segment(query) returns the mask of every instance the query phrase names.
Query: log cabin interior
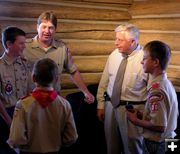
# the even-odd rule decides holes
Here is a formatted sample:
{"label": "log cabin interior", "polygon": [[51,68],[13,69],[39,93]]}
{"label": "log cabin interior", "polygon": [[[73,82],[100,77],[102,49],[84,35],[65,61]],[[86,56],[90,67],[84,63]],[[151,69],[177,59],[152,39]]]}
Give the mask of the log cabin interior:
{"label": "log cabin interior", "polygon": [[[56,36],[56,39],[60,39],[64,41],[70,49],[74,60],[87,86],[96,85],[98,84],[105,64],[108,56],[112,52],[115,47],[114,42],[114,30],[120,23],[132,23],[138,26],[141,32],[140,43],[143,45],[152,40],[160,40],[165,42],[172,48],[172,56],[170,64],[168,68],[168,76],[175,87],[178,97],[178,101],[180,98],[180,25],[180,0],[102,0],[29,0],[0,0],[0,31],[7,26],[16,26],[24,30],[27,34],[28,39],[36,35],[36,21],[39,15],[44,11],[52,11],[58,16],[58,24]],[[67,96],[80,92],[72,82],[68,74],[64,73],[61,80],[62,90],[62,96]],[[90,114],[95,113],[95,106],[91,107],[84,106],[90,111],[93,110]],[[0,54],[2,54],[3,50],[2,44],[0,41]],[[89,115],[85,114],[86,120],[82,120],[82,122],[88,121]],[[97,124],[100,130],[103,125]],[[91,89],[96,95],[96,89]],[[106,151],[103,150],[98,153],[102,153]],[[84,136],[82,134],[82,141]],[[90,148],[86,145],[89,150]],[[103,138],[103,133],[101,137]]]}

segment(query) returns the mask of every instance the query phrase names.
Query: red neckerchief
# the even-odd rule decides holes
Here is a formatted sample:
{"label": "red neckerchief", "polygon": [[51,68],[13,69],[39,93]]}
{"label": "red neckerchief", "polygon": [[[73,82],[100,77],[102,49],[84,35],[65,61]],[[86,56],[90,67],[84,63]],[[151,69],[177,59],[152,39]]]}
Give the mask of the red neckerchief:
{"label": "red neckerchief", "polygon": [[58,94],[57,93],[55,90],[47,91],[48,90],[43,90],[39,89],[41,90],[36,90],[32,92],[32,95],[41,106],[43,108],[45,108],[55,100]]}

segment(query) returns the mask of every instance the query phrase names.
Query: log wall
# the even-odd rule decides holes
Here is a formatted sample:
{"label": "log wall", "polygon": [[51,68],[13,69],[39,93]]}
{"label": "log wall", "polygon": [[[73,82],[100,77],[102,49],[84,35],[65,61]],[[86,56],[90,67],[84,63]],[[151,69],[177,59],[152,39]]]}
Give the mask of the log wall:
{"label": "log wall", "polygon": [[[33,37],[36,33],[36,21],[38,17],[42,12],[47,10],[52,11],[58,16],[58,26],[56,36],[57,39],[61,39],[66,42],[72,53],[74,60],[78,67],[86,84],[90,84],[99,83],[100,78],[108,55],[112,52],[115,47],[114,44],[114,29],[120,24],[126,22],[134,23],[140,28],[141,34],[141,43],[144,44],[151,40],[158,39],[167,42],[171,47],[173,51],[172,60],[168,70],[168,74],[178,90],[180,86],[179,80],[180,72],[180,45],[178,42],[180,39],[180,13],[178,0],[170,1],[172,0],[145,0],[143,1],[123,0],[49,0],[0,0],[0,31],[5,27],[9,25],[18,26],[27,32],[27,37]],[[70,79],[68,74],[64,74],[62,77],[62,94],[65,95],[78,90]],[[3,51],[2,45],[0,45],[0,51]]]}
{"label": "log wall", "polygon": [[168,76],[173,83],[175,87],[178,92],[180,91],[180,37],[180,1],[178,0],[172,0],[174,1],[168,0],[146,0],[142,1],[134,1],[132,6],[129,9],[129,14],[130,12],[132,18],[129,22],[135,24],[140,28],[141,32],[141,43],[144,44],[152,40],[160,40],[165,42],[171,47],[172,51],[172,55],[171,62],[168,68]]}

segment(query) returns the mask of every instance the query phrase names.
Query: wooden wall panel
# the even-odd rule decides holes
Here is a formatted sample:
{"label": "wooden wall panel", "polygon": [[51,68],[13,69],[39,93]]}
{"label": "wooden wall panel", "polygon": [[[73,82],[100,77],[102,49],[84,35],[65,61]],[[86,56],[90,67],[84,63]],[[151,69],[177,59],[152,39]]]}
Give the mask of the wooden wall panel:
{"label": "wooden wall panel", "polygon": [[107,60],[107,56],[76,56],[72,58],[74,59],[74,61],[76,64],[80,72],[85,73],[101,73]]}
{"label": "wooden wall panel", "polygon": [[180,38],[180,11],[179,9],[180,5],[179,0],[173,0],[175,1],[167,0],[148,0],[144,1],[135,1],[129,10],[132,16],[132,20],[128,21],[136,25],[140,28],[141,32],[141,43],[144,45],[148,42],[152,40],[158,40],[163,41],[169,45],[171,47],[172,51],[172,55],[170,64],[168,68],[168,76],[173,83],[176,88],[177,91],[180,91]]}
{"label": "wooden wall panel", "polygon": [[[16,2],[2,1],[0,4],[0,12],[1,16],[16,17],[22,17],[37,18],[43,11],[48,10],[54,11],[58,18],[62,19],[66,19],[91,20],[108,20],[113,21],[122,20],[126,20],[130,19],[131,16],[130,15],[127,11],[119,10],[118,9],[119,14],[118,12],[117,14],[117,10],[103,9],[93,8],[75,7],[71,6],[67,6],[61,5],[59,2],[59,5],[51,5],[38,2],[34,3],[23,2],[25,1]],[[27,10],[22,12],[22,7],[24,11],[25,10]],[[33,7],[33,12],[32,10]]]}
{"label": "wooden wall panel", "polygon": [[[86,84],[87,85],[99,83],[99,81],[101,77],[102,73],[81,73],[81,75],[83,79]],[[61,83],[62,89],[72,89],[77,87],[72,83],[72,82],[70,78],[69,74],[63,74],[61,78]]]}
{"label": "wooden wall panel", "polygon": [[146,1],[141,1],[133,3],[132,7],[129,10],[129,11],[132,16],[145,15],[162,15],[175,14],[180,13],[180,5],[179,0],[144,0]]}
{"label": "wooden wall panel", "polygon": [[131,20],[130,22],[136,25],[141,29],[139,30],[151,30],[166,31],[166,32],[168,31],[172,31],[177,32],[175,31],[180,31],[180,18],[169,18],[171,17],[163,18],[145,18],[141,17],[143,18],[136,18]]}

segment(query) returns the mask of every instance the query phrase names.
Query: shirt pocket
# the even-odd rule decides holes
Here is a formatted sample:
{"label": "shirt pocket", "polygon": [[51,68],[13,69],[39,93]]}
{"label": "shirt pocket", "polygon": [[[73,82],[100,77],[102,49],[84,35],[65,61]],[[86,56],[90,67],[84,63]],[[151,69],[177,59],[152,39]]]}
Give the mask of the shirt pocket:
{"label": "shirt pocket", "polygon": [[128,75],[131,77],[129,77],[128,88],[129,86],[132,90],[136,91],[139,91],[140,90],[146,86],[146,82],[142,76],[142,74],[132,73],[132,75]]}

